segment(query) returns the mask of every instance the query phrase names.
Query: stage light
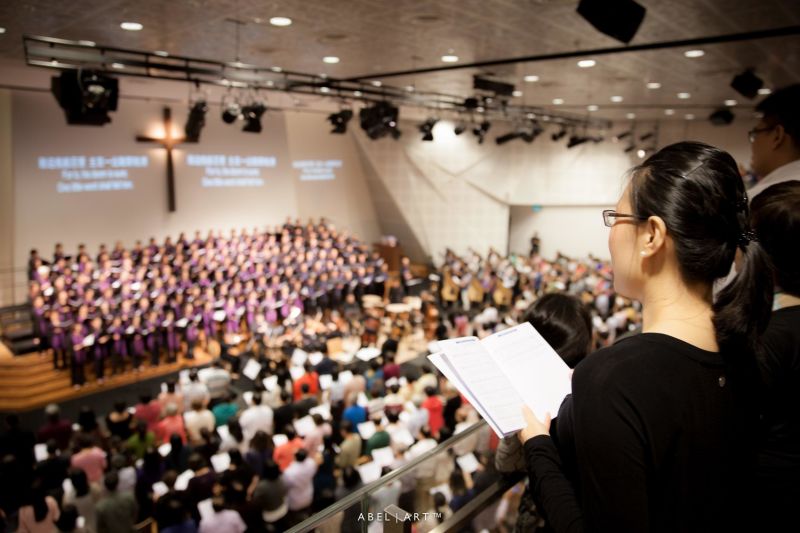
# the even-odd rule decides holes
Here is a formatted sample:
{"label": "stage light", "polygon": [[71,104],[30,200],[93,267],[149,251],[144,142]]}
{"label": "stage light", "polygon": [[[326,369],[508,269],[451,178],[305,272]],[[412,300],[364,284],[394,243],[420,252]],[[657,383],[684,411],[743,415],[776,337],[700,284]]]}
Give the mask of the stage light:
{"label": "stage light", "polygon": [[534,83],[539,81],[539,76],[537,75],[527,75],[522,79],[526,82],[530,83]]}
{"label": "stage light", "polygon": [[629,153],[633,152],[636,148],[634,144],[629,144],[624,150],[625,153]]}
{"label": "stage light", "polygon": [[538,122],[531,120],[527,125],[522,127],[519,131],[521,139],[527,143],[532,143],[544,130],[542,126]]}
{"label": "stage light", "polygon": [[637,156],[641,159],[642,159],[645,157],[646,153],[647,152],[643,149],[639,149],[637,152]]}
{"label": "stage light", "polygon": [[743,96],[749,99],[754,99],[759,94],[759,90],[763,87],[764,83],[762,79],[755,75],[752,69],[749,69],[744,72],[734,77],[730,85],[734,89]]}
{"label": "stage light", "polygon": [[682,99],[689,99],[691,96],[691,94],[687,92],[681,92],[677,93],[677,98]]}
{"label": "stage light", "polygon": [[582,60],[578,61],[577,66],[581,68],[590,68],[595,66],[596,65],[596,61],[591,59],[584,59],[586,60]]}
{"label": "stage light", "polygon": [[569,139],[567,144],[567,148],[570,149],[574,147],[585,143],[591,139],[585,136],[572,135]]}
{"label": "stage light", "polygon": [[640,27],[646,13],[646,9],[633,0],[581,0],[576,11],[588,22],[599,31],[626,44],[630,42]]}
{"label": "stage light", "polygon": [[398,108],[388,102],[383,101],[375,103],[372,107],[366,107],[360,110],[360,125],[370,139],[376,140],[390,134],[394,139],[398,138],[400,133],[397,128],[398,112]]}
{"label": "stage light", "polygon": [[561,127],[563,128],[559,131],[551,135],[551,139],[554,141],[558,141],[565,137],[567,135],[567,131],[566,128]]}
{"label": "stage light", "polygon": [[454,127],[454,131],[455,135],[460,135],[466,131],[467,127],[466,123],[462,122],[460,122]]}
{"label": "stage light", "polygon": [[205,123],[205,115],[208,109],[206,102],[203,100],[199,100],[191,106],[185,127],[185,137],[187,142],[199,142],[200,135]]}
{"label": "stage light", "polygon": [[691,50],[688,50],[684,52],[684,56],[688,58],[697,58],[702,57],[706,54],[703,50],[699,49],[695,49]]}
{"label": "stage light", "polygon": [[448,54],[441,56],[441,61],[447,63],[455,63],[459,61],[459,57],[453,54]]}
{"label": "stage light", "polygon": [[592,112],[599,110],[599,106],[593,104],[587,106],[587,111]]}
{"label": "stage light", "polygon": [[564,102],[565,101],[561,98],[554,98],[551,102],[555,105],[562,105]]}
{"label": "stage light", "polygon": [[725,105],[729,107],[732,107],[737,105],[737,100],[733,99],[726,99],[724,102]]}
{"label": "stage light", "polygon": [[439,120],[435,118],[429,118],[423,123],[418,125],[419,132],[423,134],[422,141],[433,141],[434,139],[432,131],[434,126]]}
{"label": "stage light", "polygon": [[649,132],[639,137],[640,141],[644,141],[650,139],[654,137],[654,133],[653,132]]}
{"label": "stage light", "polygon": [[258,102],[249,105],[242,108],[242,113],[245,120],[245,124],[242,129],[243,132],[260,133],[262,130],[261,118],[268,108],[262,103]]}
{"label": "stage light", "polygon": [[506,143],[512,140],[519,138],[520,136],[519,132],[510,132],[500,136],[496,137],[495,141],[497,145],[501,145]]}
{"label": "stage light", "polygon": [[327,56],[323,57],[323,62],[327,64],[338,64],[340,61],[339,57],[335,56]]}
{"label": "stage light", "polygon": [[123,30],[132,31],[139,31],[143,29],[143,25],[141,23],[135,22],[123,22],[119,25]]}
{"label": "stage light", "polygon": [[618,103],[623,101],[623,97],[618,95],[614,95],[616,96],[611,96],[610,99],[611,102]]}
{"label": "stage light", "polygon": [[330,133],[337,134],[344,134],[347,130],[347,125],[353,116],[353,111],[349,109],[344,109],[339,112],[329,115],[327,119],[332,124],[333,128]]}
{"label": "stage light", "polygon": [[102,125],[111,121],[108,111],[116,111],[119,96],[118,85],[118,80],[89,70],[68,70],[51,79],[51,90],[65,113],[68,124],[95,125]]}
{"label": "stage light", "polygon": [[492,125],[489,122],[485,120],[479,124],[474,126],[472,132],[477,138],[479,144],[483,144],[486,134]]}
{"label": "stage light", "polygon": [[628,130],[614,136],[612,139],[615,142],[617,142],[628,137],[632,135],[632,130]]}
{"label": "stage light", "polygon": [[269,19],[270,24],[274,26],[283,27],[290,26],[293,20],[287,17],[281,17],[277,16]]}
{"label": "stage light", "polygon": [[221,117],[224,122],[228,124],[232,124],[240,117],[242,110],[240,104],[234,98],[228,98],[223,100],[222,109],[223,109]]}
{"label": "stage light", "polygon": [[658,82],[648,82],[646,85],[647,89],[653,90],[662,88],[661,87],[661,84]]}

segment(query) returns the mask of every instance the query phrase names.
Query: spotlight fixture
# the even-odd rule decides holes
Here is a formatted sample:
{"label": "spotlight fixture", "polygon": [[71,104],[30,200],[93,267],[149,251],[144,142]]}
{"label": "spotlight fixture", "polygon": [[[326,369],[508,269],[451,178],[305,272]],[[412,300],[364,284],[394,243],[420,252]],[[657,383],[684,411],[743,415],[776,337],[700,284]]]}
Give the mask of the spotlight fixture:
{"label": "spotlight fixture", "polygon": [[602,33],[618,40],[626,44],[630,42],[638,30],[646,14],[646,9],[634,0],[581,0],[577,8],[577,12],[596,29]]}
{"label": "spotlight fixture", "polygon": [[653,132],[649,132],[639,137],[640,141],[645,141],[654,137],[654,133]]}
{"label": "spotlight fixture", "polygon": [[200,135],[205,123],[205,115],[208,109],[207,103],[203,100],[198,100],[191,107],[185,126],[185,138],[187,142],[199,142]]}
{"label": "spotlight fixture", "polygon": [[691,49],[693,50],[688,50],[684,52],[684,56],[687,58],[697,58],[702,57],[705,55],[705,51],[701,49]]}
{"label": "spotlight fixture", "polygon": [[422,141],[433,141],[434,139],[432,131],[434,126],[439,120],[435,118],[429,118],[423,123],[418,125],[418,130],[423,134]]}
{"label": "spotlight fixture", "polygon": [[591,138],[585,136],[573,135],[568,139],[567,148],[570,149],[574,147],[588,142]]}
{"label": "spotlight fixture", "polygon": [[632,135],[632,130],[628,130],[618,134],[612,137],[613,141],[617,142],[628,137]]}
{"label": "spotlight fixture", "polygon": [[120,23],[121,29],[129,31],[139,31],[143,29],[143,25],[141,23],[130,21]]}
{"label": "spotlight fixture", "polygon": [[256,102],[242,108],[242,113],[246,122],[242,129],[243,132],[260,133],[262,130],[261,118],[268,108],[261,102]]}
{"label": "spotlight fixture", "polygon": [[636,148],[637,147],[633,144],[629,144],[624,150],[625,153],[629,153],[633,152]]}
{"label": "spotlight fixture", "polygon": [[500,96],[512,96],[515,89],[515,85],[490,79],[475,75],[473,78],[473,88],[479,90],[490,92]]}
{"label": "spotlight fixture", "polygon": [[491,124],[485,120],[479,124],[474,126],[472,131],[474,135],[478,138],[478,143],[481,144],[484,142],[486,133],[487,133],[491,126]]}
{"label": "spotlight fixture", "polygon": [[222,106],[222,119],[225,123],[230,124],[234,123],[240,116],[242,112],[242,108],[237,100],[229,95],[228,95],[223,99]]}
{"label": "spotlight fixture", "polygon": [[581,68],[590,68],[595,66],[596,65],[596,61],[592,59],[587,59],[583,60],[579,60],[576,65]]}
{"label": "spotlight fixture", "polygon": [[353,111],[349,109],[344,109],[336,113],[330,114],[327,119],[333,127],[330,133],[337,134],[344,134],[347,130],[347,125],[353,116]]}
{"label": "spotlight fixture", "polygon": [[754,99],[759,93],[764,84],[763,80],[754,74],[753,69],[749,69],[744,72],[734,77],[730,85],[734,89],[743,96],[749,99]]}
{"label": "spotlight fixture", "polygon": [[51,78],[51,91],[56,98],[60,106],[64,109],[68,124],[93,125],[99,126],[111,122],[108,111],[116,111],[119,96],[118,85],[118,80],[90,70],[66,70],[60,76]]}
{"label": "spotlight fixture", "polygon": [[551,139],[554,141],[558,141],[565,137],[567,135],[567,131],[566,128],[561,127],[563,128],[559,131],[551,135]]}
{"label": "spotlight fixture", "polygon": [[388,102],[383,101],[375,103],[372,107],[366,107],[360,110],[360,125],[370,139],[376,140],[390,134],[395,139],[400,137],[400,132],[397,128],[398,112],[398,108]]}
{"label": "spotlight fixture", "polygon": [[290,26],[293,20],[287,17],[276,16],[269,19],[270,24],[274,26],[283,27]]}
{"label": "spotlight fixture", "polygon": [[496,137],[495,141],[497,145],[502,145],[512,140],[519,138],[520,136],[519,132],[515,131],[512,131],[497,137]]}
{"label": "spotlight fixture", "polygon": [[454,130],[455,135],[460,135],[466,131],[467,127],[466,123],[462,121],[460,122],[455,125]]}
{"label": "spotlight fixture", "polygon": [[532,143],[544,130],[542,126],[538,122],[531,120],[525,127],[521,128],[520,133],[520,138],[527,143]]}

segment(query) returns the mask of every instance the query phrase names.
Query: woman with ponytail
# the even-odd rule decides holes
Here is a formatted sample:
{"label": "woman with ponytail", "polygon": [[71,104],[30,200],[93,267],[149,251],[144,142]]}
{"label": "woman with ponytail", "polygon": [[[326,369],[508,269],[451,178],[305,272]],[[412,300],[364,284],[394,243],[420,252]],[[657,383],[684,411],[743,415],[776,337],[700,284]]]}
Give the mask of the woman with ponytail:
{"label": "woman with ponytail", "polygon": [[38,478],[33,484],[30,490],[30,497],[29,504],[21,507],[19,511],[19,524],[18,531],[21,533],[53,533],[56,529],[55,522],[59,519],[60,513],[58,505],[55,499],[51,496],[47,496]]}
{"label": "woman with ponytail", "polygon": [[763,338],[763,349],[758,360],[763,382],[762,422],[765,430],[759,444],[756,485],[758,515],[763,521],[761,525],[764,531],[779,531],[795,521],[796,506],[800,499],[800,392],[800,247],[800,181],[788,181],[770,186],[751,200],[752,224],[759,242],[772,260],[775,284],[775,294],[772,317]]}
{"label": "woman with ponytail", "polygon": [[[527,427],[520,432],[532,489],[554,531],[733,531],[741,527],[754,472],[758,414],[756,408],[758,377],[756,359],[760,336],[768,324],[772,302],[772,284],[768,259],[750,227],[748,202],[735,160],[726,152],[698,142],[682,142],[661,149],[632,171],[630,181],[616,207],[602,214],[610,229],[609,242],[616,292],[643,303],[643,333],[623,340],[588,357],[575,368],[572,395],[561,406],[555,439],[559,449],[571,451],[561,457],[549,434],[549,417],[543,423],[526,409]],[[714,297],[713,283],[728,274],[739,250],[738,276]],[[567,479],[563,472],[576,472],[576,479]],[[574,456],[575,466],[561,463]]]}

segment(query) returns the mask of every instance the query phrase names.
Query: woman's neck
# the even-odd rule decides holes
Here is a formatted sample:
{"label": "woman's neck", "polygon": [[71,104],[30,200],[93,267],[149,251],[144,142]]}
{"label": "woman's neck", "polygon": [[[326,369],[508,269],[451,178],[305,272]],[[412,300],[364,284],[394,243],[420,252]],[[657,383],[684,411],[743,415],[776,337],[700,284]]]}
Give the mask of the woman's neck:
{"label": "woman's neck", "polygon": [[796,306],[800,306],[800,297],[787,293],[781,292],[777,292],[774,296],[773,306],[773,310],[777,310]]}
{"label": "woman's neck", "polygon": [[719,350],[713,323],[713,311],[711,301],[711,289],[704,286],[689,287],[681,283],[667,284],[650,289],[643,299],[643,333],[662,333],[679,339],[701,349],[714,352]]}

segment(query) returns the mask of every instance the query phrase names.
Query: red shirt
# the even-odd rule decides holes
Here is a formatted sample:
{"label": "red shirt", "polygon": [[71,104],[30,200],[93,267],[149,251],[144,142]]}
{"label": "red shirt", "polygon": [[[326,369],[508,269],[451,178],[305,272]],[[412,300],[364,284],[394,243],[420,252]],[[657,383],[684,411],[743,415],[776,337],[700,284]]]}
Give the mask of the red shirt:
{"label": "red shirt", "polygon": [[161,406],[158,401],[153,400],[147,404],[137,404],[135,410],[134,417],[139,420],[145,421],[147,424],[147,429],[150,431],[154,431],[159,420],[161,412]]}
{"label": "red shirt", "polygon": [[428,411],[429,415],[428,425],[433,436],[437,437],[440,429],[444,425],[443,410],[443,404],[441,400],[438,396],[434,395],[426,398],[422,405],[422,407]]}
{"label": "red shirt", "polygon": [[99,448],[93,447],[88,449],[84,449],[75,454],[71,458],[71,467],[83,470],[87,478],[90,483],[96,483],[102,480],[105,468],[107,464],[106,459],[106,454]]}
{"label": "red shirt", "polygon": [[185,444],[187,440],[184,423],[182,416],[178,414],[179,415],[168,416],[157,423],[155,430],[156,438],[159,443],[168,443],[172,434],[178,434],[181,438],[182,442]]}
{"label": "red shirt", "polygon": [[293,440],[289,441],[282,445],[275,447],[273,454],[273,459],[279,467],[281,471],[284,471],[294,460],[295,453],[299,450],[304,447],[304,443],[303,439],[299,437],[295,437]]}
{"label": "red shirt", "polygon": [[302,384],[309,384],[309,393],[315,396],[318,392],[318,375],[315,371],[310,373],[306,373],[294,382],[293,389],[294,401],[299,401],[302,396]]}

